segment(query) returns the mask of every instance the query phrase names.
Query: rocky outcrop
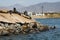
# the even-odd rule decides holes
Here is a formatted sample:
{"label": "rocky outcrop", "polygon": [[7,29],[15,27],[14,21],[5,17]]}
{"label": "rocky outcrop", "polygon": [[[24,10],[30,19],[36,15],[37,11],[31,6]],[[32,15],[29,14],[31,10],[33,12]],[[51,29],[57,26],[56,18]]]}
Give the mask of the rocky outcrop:
{"label": "rocky outcrop", "polygon": [[45,31],[49,30],[49,27],[48,26],[40,25],[42,24],[35,22],[31,22],[33,23],[25,23],[22,25],[17,23],[13,23],[9,25],[7,22],[6,24],[0,23],[0,35],[7,35],[16,34],[20,34],[20,33],[24,34],[33,33]]}
{"label": "rocky outcrop", "polygon": [[[7,13],[8,14],[3,13],[2,15],[0,12],[0,33],[1,37],[3,34],[4,36],[9,35],[15,34],[15,35],[23,33],[21,34],[25,34],[34,33],[45,31],[49,30],[49,27],[36,22],[37,21],[27,18],[26,19],[24,15],[24,18],[22,15],[16,14],[11,14],[11,15]],[[54,26],[54,28],[55,28],[55,27]]]}

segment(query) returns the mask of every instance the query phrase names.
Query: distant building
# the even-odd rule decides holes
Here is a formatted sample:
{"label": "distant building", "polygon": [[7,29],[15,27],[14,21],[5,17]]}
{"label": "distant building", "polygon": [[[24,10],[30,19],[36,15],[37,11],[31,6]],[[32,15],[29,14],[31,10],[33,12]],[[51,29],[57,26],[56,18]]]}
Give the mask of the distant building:
{"label": "distant building", "polygon": [[47,12],[49,13],[44,13],[45,16],[51,16],[56,15],[54,16],[60,15],[60,13],[54,12]]}
{"label": "distant building", "polygon": [[31,16],[32,16],[32,12],[28,12],[28,15]]}
{"label": "distant building", "polygon": [[39,12],[40,13],[36,13],[36,16],[42,16],[43,14]]}
{"label": "distant building", "polygon": [[44,15],[42,13],[38,12],[39,13],[33,12],[28,12],[28,15],[31,16],[39,16]]}

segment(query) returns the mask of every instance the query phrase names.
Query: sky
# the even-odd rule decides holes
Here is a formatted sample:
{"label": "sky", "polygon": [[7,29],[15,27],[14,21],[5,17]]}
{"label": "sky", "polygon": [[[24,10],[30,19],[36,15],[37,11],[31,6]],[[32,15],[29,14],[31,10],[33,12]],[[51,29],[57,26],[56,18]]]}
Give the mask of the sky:
{"label": "sky", "polygon": [[28,6],[40,3],[47,2],[60,2],[60,0],[0,0],[0,6],[10,6],[15,4],[19,4],[24,6]]}

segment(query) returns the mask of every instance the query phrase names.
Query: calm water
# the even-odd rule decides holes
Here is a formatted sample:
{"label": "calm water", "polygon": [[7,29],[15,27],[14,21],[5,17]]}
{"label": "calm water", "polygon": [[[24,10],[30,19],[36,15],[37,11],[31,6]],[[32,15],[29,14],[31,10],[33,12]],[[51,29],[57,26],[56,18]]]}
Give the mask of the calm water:
{"label": "calm water", "polygon": [[60,28],[60,18],[53,18],[55,19],[52,18],[48,19],[36,19],[38,23],[39,22],[42,24],[52,26],[57,26],[55,27]]}
{"label": "calm water", "polygon": [[33,34],[21,35],[22,34],[18,35],[6,36],[0,36],[0,40],[60,40],[60,26],[59,28],[60,24],[60,19],[59,18],[57,19],[36,19],[37,21],[45,25],[46,25],[46,24],[50,26],[54,26],[54,25],[58,28],[56,29],[44,32],[36,33]]}

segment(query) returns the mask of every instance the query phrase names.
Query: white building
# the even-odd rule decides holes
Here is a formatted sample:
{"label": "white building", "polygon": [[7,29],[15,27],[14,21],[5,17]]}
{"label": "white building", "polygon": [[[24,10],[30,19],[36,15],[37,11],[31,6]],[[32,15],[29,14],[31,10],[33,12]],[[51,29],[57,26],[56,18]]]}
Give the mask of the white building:
{"label": "white building", "polygon": [[28,15],[31,16],[40,16],[45,15],[43,14],[39,12],[40,13],[32,12],[28,12]]}
{"label": "white building", "polygon": [[39,12],[40,13],[36,13],[36,16],[40,16],[43,15],[43,14]]}
{"label": "white building", "polygon": [[32,16],[32,12],[28,12],[28,15],[31,16]]}

